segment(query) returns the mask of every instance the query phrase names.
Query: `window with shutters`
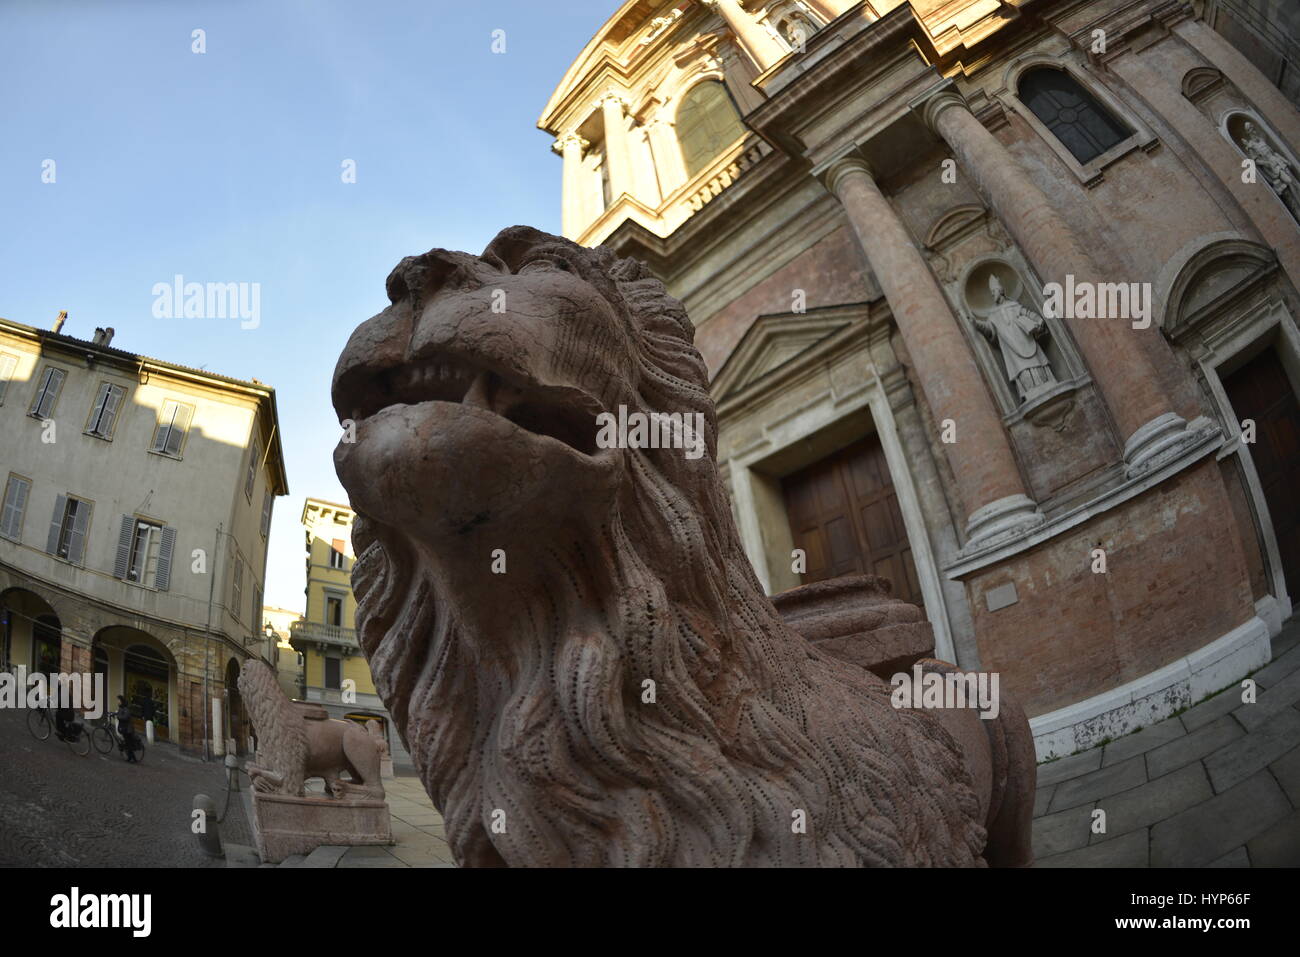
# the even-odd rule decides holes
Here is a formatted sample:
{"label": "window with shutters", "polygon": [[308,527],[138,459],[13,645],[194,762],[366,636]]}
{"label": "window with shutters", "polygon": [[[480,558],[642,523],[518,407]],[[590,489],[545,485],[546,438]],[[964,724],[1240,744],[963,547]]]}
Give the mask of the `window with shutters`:
{"label": "window with shutters", "polygon": [[153,581],[156,574],[162,527],[157,524],[140,520],[135,520],[131,532],[127,566],[125,580],[141,584]]}
{"label": "window with shutters", "polygon": [[31,485],[30,479],[14,474],[10,474],[6,484],[2,509],[0,509],[0,536],[16,541],[20,541],[26,504],[29,496]]}
{"label": "window with shutters", "polygon": [[65,371],[48,365],[42,372],[36,392],[29,410],[29,415],[39,419],[47,419],[52,415],[61,387],[66,376]]}
{"label": "window with shutters", "polygon": [[122,387],[106,382],[101,383],[87,421],[85,432],[90,435],[111,440],[116,419],[126,393]]}
{"label": "window with shutters", "polygon": [[1052,67],[1038,67],[1024,72],[1017,85],[1017,97],[1069,152],[1080,165],[1086,165],[1132,136],[1133,132],[1111,114],[1097,99],[1066,71]]}
{"label": "window with shutters", "polygon": [[17,364],[17,357],[11,354],[4,353],[0,353],[0,405],[3,404],[10,383]]}
{"label": "window with shutters", "polygon": [[331,544],[331,548],[329,556],[329,567],[333,569],[345,569],[345,541],[342,539],[334,539]]}
{"label": "window with shutters", "polygon": [[273,495],[270,489],[266,489],[264,494],[261,517],[260,529],[261,535],[264,539],[268,537],[272,514],[273,500]]}
{"label": "window with shutters", "polygon": [[179,458],[193,417],[193,406],[172,400],[165,400],[162,406],[149,451],[159,454]]}
{"label": "window with shutters", "polygon": [[241,555],[235,554],[232,578],[232,613],[237,620],[242,620],[242,597],[244,560]]}
{"label": "window with shutters", "polygon": [[259,438],[255,436],[250,451],[245,489],[246,496],[251,504],[258,468],[260,464],[262,451]]}
{"label": "window with shutters", "polygon": [[84,558],[92,508],[91,502],[70,496],[59,495],[56,500],[46,552],[80,566]]}
{"label": "window with shutters", "polygon": [[692,87],[683,98],[676,115],[675,126],[688,176],[692,177],[744,134],[745,128],[723,83],[715,80],[707,80]]}

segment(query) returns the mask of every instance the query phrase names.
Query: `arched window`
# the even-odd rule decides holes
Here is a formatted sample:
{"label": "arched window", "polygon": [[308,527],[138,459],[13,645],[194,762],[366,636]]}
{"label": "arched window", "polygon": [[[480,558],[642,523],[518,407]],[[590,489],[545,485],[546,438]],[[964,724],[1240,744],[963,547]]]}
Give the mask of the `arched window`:
{"label": "arched window", "polygon": [[676,130],[688,177],[692,177],[727,147],[740,138],[744,131],[739,115],[722,82],[710,80],[695,85],[684,97],[676,115]]}
{"label": "arched window", "polygon": [[1106,110],[1097,100],[1068,73],[1059,69],[1043,67],[1027,71],[1018,83],[1018,97],[1068,150],[1081,165],[1086,165],[1133,134]]}

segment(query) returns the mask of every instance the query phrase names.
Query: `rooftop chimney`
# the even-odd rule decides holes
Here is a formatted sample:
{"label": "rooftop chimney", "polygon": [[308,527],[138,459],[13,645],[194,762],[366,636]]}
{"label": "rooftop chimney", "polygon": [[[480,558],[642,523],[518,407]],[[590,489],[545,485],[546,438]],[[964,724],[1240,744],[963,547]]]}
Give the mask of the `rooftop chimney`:
{"label": "rooftop chimney", "polygon": [[59,312],[54,324],[52,331],[56,334],[60,332],[67,318],[67,310],[63,310]]}
{"label": "rooftop chimney", "polygon": [[101,345],[105,346],[109,346],[114,335],[115,331],[113,327],[108,327],[104,329],[104,333],[102,338]]}
{"label": "rooftop chimney", "polygon": [[95,345],[102,345],[105,332],[104,328],[96,327],[91,342]]}

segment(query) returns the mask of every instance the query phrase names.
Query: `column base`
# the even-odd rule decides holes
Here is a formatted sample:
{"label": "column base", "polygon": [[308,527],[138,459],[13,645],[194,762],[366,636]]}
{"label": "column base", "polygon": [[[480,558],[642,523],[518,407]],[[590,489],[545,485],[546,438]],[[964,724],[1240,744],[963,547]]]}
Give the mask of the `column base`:
{"label": "column base", "polygon": [[1217,427],[1203,415],[1190,423],[1171,411],[1158,416],[1138,428],[1126,441],[1123,454],[1126,478],[1132,478],[1149,471],[1179,456],[1183,451],[1217,431]]}
{"label": "column base", "polygon": [[1016,494],[1002,498],[976,509],[968,518],[965,533],[967,541],[961,552],[967,554],[987,547],[994,543],[1014,536],[1042,524],[1045,520],[1036,503],[1025,494]]}

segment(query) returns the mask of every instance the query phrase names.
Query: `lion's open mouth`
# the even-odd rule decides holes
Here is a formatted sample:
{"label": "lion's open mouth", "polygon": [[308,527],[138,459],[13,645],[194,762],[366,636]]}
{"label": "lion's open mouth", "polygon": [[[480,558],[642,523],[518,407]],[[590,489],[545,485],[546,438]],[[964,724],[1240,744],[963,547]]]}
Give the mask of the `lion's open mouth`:
{"label": "lion's open mouth", "polygon": [[351,417],[358,423],[390,407],[435,402],[457,404],[486,410],[533,434],[551,437],[587,456],[596,453],[598,403],[577,390],[528,383],[456,358],[438,356],[384,369],[359,370],[339,383],[339,407],[351,410]]}

